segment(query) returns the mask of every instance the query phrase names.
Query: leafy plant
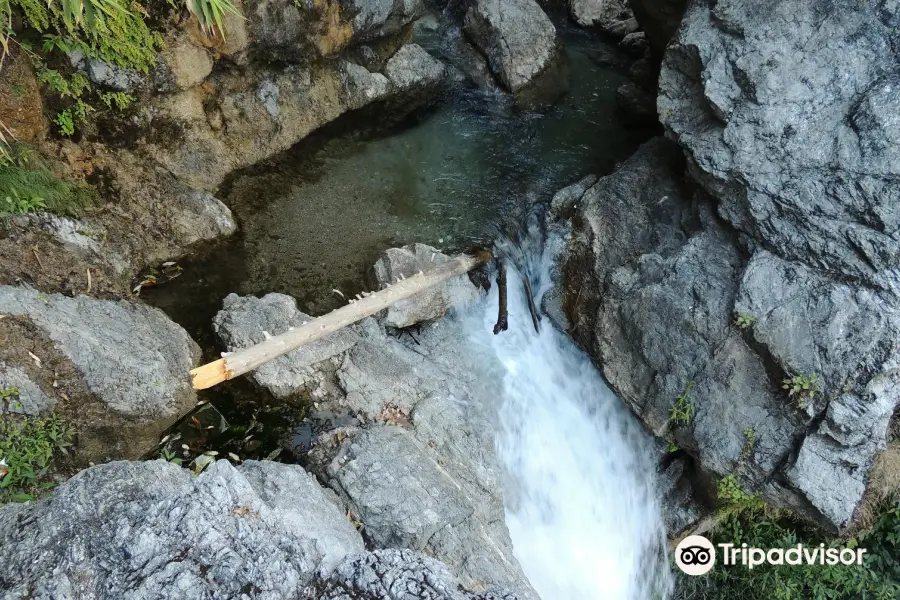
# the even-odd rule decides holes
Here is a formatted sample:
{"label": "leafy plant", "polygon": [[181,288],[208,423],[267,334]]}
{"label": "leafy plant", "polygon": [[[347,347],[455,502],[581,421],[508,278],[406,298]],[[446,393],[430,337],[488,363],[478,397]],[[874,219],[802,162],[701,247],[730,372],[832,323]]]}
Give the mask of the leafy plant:
{"label": "leafy plant", "polygon": [[744,314],[739,314],[734,321],[734,325],[740,329],[745,330],[751,328],[757,322],[757,318],[750,315]]}
{"label": "leafy plant", "polygon": [[717,566],[705,577],[685,577],[678,583],[675,600],[757,600],[761,598],[777,600],[887,600],[900,597],[900,502],[884,507],[875,524],[855,537],[846,540],[830,538],[814,527],[783,512],[772,511],[763,504],[749,504],[728,513],[711,534],[713,544],[732,543],[739,547],[745,543],[752,548],[787,548],[801,543],[810,547],[818,547],[821,542],[828,547],[866,547],[863,565],[762,565],[750,570],[740,566]]}
{"label": "leafy plant", "polygon": [[820,390],[816,374],[799,374],[794,376],[784,379],[782,383],[782,389],[787,390],[790,398],[796,399],[800,408],[805,409],[809,403]]}
{"label": "leafy plant", "polygon": [[160,452],[159,457],[162,459],[177,465],[181,465],[183,463],[183,459],[174,451],[169,450],[164,448]]}
{"label": "leafy plant", "polygon": [[39,160],[31,160],[26,148],[20,145],[10,149],[10,159],[5,164],[0,164],[0,191],[0,215],[20,214],[45,210],[63,216],[77,217],[96,200],[96,192],[92,187],[58,178]]}
{"label": "leafy plant", "polygon": [[120,110],[126,110],[134,101],[134,97],[124,92],[101,92],[99,96],[102,102],[109,108],[115,107]]}
{"label": "leafy plant", "polygon": [[741,456],[741,460],[746,460],[751,454],[756,443],[756,435],[755,431],[751,428],[746,428],[743,433],[744,433],[745,441],[742,451]]}
{"label": "leafy plant", "polygon": [[736,475],[732,473],[720,479],[716,486],[716,493],[719,500],[725,504],[727,510],[731,511],[758,510],[763,510],[766,506],[759,494],[750,494],[745,491],[738,481]]}
{"label": "leafy plant", "polygon": [[695,408],[692,402],[690,402],[690,394],[695,386],[695,382],[689,382],[682,393],[676,399],[670,410],[670,420],[677,425],[682,424],[687,425],[691,422],[695,413]]}
{"label": "leafy plant", "polygon": [[56,485],[49,477],[49,470],[54,457],[59,452],[66,453],[74,437],[74,431],[70,426],[55,416],[44,418],[5,416],[0,419],[0,459],[3,465],[0,469],[0,504],[13,501],[26,501],[38,497]]}

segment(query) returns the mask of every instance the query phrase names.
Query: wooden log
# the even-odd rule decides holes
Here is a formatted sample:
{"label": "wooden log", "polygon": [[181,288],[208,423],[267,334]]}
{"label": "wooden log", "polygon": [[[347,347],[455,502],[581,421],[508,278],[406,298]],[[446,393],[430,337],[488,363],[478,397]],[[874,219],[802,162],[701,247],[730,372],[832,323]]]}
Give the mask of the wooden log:
{"label": "wooden log", "polygon": [[498,271],[497,275],[498,291],[498,318],[493,330],[494,335],[498,334],[502,331],[506,331],[508,327],[507,287],[506,272],[505,265],[502,259],[497,260]]}
{"label": "wooden log", "polygon": [[256,345],[239,350],[221,359],[194,369],[190,371],[194,389],[206,389],[227,380],[249,372],[263,364],[302,346],[313,342],[348,325],[352,324],[381,311],[398,301],[403,300],[452,278],[466,273],[484,262],[485,256],[459,255],[446,262],[402,280],[384,289],[370,294],[301,326],[270,338]]}
{"label": "wooden log", "polygon": [[530,281],[527,275],[523,275],[523,280],[527,298],[528,306],[531,314],[533,326],[536,332],[540,334],[540,324],[541,318],[534,301],[534,298]]}

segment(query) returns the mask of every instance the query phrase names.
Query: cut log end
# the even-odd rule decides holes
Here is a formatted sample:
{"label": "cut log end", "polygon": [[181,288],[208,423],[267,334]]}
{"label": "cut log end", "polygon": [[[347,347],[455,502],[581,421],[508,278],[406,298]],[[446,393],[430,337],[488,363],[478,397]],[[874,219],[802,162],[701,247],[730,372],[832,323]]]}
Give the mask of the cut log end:
{"label": "cut log end", "polygon": [[215,361],[191,370],[192,381],[193,389],[198,390],[207,389],[232,377],[232,372],[228,369],[224,358]]}

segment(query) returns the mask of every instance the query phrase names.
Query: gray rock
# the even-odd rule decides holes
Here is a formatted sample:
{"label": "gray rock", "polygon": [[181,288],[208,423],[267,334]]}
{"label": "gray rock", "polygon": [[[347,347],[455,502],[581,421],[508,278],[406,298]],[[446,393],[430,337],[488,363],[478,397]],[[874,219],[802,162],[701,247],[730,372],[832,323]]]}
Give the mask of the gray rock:
{"label": "gray rock", "polygon": [[400,32],[403,27],[423,16],[425,12],[425,2],[421,0],[348,0],[340,4],[349,12],[355,15],[352,22],[355,37],[363,41],[395,34]]}
{"label": "gray rock", "polygon": [[[409,298],[395,303],[387,309],[384,323],[389,326],[400,328],[407,327],[421,322],[440,318],[453,307],[459,307],[478,298],[478,292],[465,275],[461,275]],[[380,289],[435,265],[447,262],[450,258],[433,247],[422,244],[415,244],[399,248],[393,248],[386,250],[373,267],[375,277]]]}
{"label": "gray rock", "polygon": [[177,218],[174,222],[174,230],[181,243],[188,245],[203,241],[213,240],[232,235],[237,229],[237,225],[229,208],[220,200],[208,192],[186,188],[179,194],[172,194],[170,210],[177,211]]}
{"label": "gray rock", "polygon": [[385,98],[389,92],[390,83],[386,77],[379,73],[372,73],[364,67],[347,61],[344,65],[342,81],[345,95],[351,110],[361,108],[372,102]]}
{"label": "gray rock", "polygon": [[[493,364],[483,351],[473,347],[457,321],[443,318],[416,334],[417,343],[406,336],[400,339],[385,335],[373,320],[360,326],[361,339],[348,353],[336,375],[343,393],[337,404],[378,425],[335,445],[321,444],[311,451],[316,473],[359,509],[365,532],[399,546],[422,547],[426,553],[444,562],[466,590],[480,592],[499,584],[524,598],[536,598],[515,559],[504,519],[502,488],[490,421],[493,403],[498,396],[497,379],[477,377]],[[397,501],[397,488],[403,489],[402,502]]]}
{"label": "gray rock", "polygon": [[488,59],[491,69],[506,88],[514,93],[525,87],[550,66],[557,52],[557,42],[555,26],[534,0],[476,0],[465,15],[464,31]]}
{"label": "gray rock", "polygon": [[447,73],[445,65],[430,55],[417,44],[406,44],[395,53],[389,60],[383,72],[396,90],[405,93],[435,86],[441,83],[445,78]]}
{"label": "gray rock", "polygon": [[107,87],[118,91],[131,92],[140,87],[144,84],[144,79],[140,73],[134,70],[107,63],[98,59],[91,58],[87,58],[83,60],[82,66],[93,83]]}
{"label": "gray rock", "polygon": [[161,311],[143,305],[94,299],[84,296],[71,298],[58,294],[47,296],[26,288],[0,286],[0,314],[26,316],[53,341],[59,351],[77,367],[89,389],[108,407],[119,414],[144,420],[153,419],[178,418],[194,405],[195,399],[188,373],[199,358],[199,349],[183,329],[169,320]]}
{"label": "gray rock", "polygon": [[618,44],[623,51],[635,57],[642,57],[646,55],[649,50],[649,44],[646,38],[645,32],[639,31],[637,32],[627,34]]}
{"label": "gray rock", "polygon": [[[888,421],[898,404],[897,381],[900,376],[900,302],[895,292],[832,279],[824,273],[757,248],[742,252],[704,194],[687,199],[677,180],[682,170],[675,148],[659,139],[647,143],[612,175],[562,191],[550,210],[553,219],[571,218],[573,230],[563,271],[573,334],[593,354],[611,385],[656,435],[669,434],[696,459],[703,470],[723,476],[735,473],[744,487],[762,491],[765,498],[779,507],[790,508],[835,530],[848,526],[863,494],[867,475],[877,452],[885,446]],[[816,374],[821,390],[811,401],[799,402],[781,389],[784,376]],[[694,410],[688,423],[673,423],[670,413],[677,397],[684,395]],[[755,318],[752,327],[742,330],[732,324],[738,313]],[[679,509],[672,513],[668,526],[679,528],[690,516]]]}
{"label": "gray rock", "polygon": [[373,552],[349,557],[309,596],[310,600],[491,600],[517,600],[513,594],[466,594],[458,590],[458,583],[450,572],[440,562],[409,550],[377,550]]}
{"label": "gray rock", "polygon": [[[213,320],[213,328],[220,339],[230,352],[257,344],[272,336],[280,334],[313,320],[311,316],[298,311],[295,298],[282,294],[273,293],[260,298],[231,294],[223,300],[223,307]],[[353,328],[344,328],[313,343],[304,346],[260,366],[250,375],[255,382],[268,390],[277,398],[287,398],[308,388],[317,379],[317,371],[311,367],[316,364],[343,353],[359,341],[359,337]]]}
{"label": "gray rock", "polygon": [[788,260],[884,286],[885,272],[900,267],[900,147],[896,143],[899,127],[900,97],[897,93],[900,31],[896,27],[900,10],[895,3],[868,3],[846,6],[824,1],[789,0],[760,11],[759,3],[742,0],[692,2],[676,39],[669,46],[660,77],[659,114],[668,134],[686,148],[699,182],[720,200],[719,214],[758,244]]}
{"label": "gray rock", "polygon": [[29,378],[27,373],[20,367],[0,362],[0,389],[5,395],[0,401],[0,414],[5,412],[29,415],[36,415],[44,413],[52,409],[56,403],[56,399],[49,396],[34,382]]}
{"label": "gray rock", "polygon": [[434,535],[444,527],[461,524],[475,511],[455,482],[444,473],[439,463],[421,450],[411,434],[398,427],[385,426],[365,430],[342,448],[327,469],[328,476],[333,480],[339,493],[349,499],[364,527],[364,532],[378,547],[423,550]]}
{"label": "gray rock", "polygon": [[298,63],[307,63],[336,54],[353,44],[400,34],[405,27],[424,14],[425,6],[423,0],[342,0],[337,3],[322,3],[306,0],[297,4],[262,0],[245,8],[247,35],[250,52],[268,59]]}
{"label": "gray rock", "polygon": [[601,26],[601,30],[609,36],[613,38],[621,40],[628,35],[639,31],[640,27],[636,19],[632,18],[634,17],[608,22]]}
{"label": "gray rock", "polygon": [[302,587],[313,584],[317,569],[328,574],[345,556],[362,552],[364,544],[333,495],[320,489],[314,478],[298,466],[249,462],[236,468],[220,460],[195,479],[190,472],[163,461],[138,463],[116,462],[87,469],[54,490],[52,499],[26,504],[10,504],[0,508],[0,589],[6,598],[36,599],[87,597],[102,599],[136,598],[294,598]]}
{"label": "gray rock", "polygon": [[569,0],[568,4],[570,13],[575,22],[584,27],[601,26],[632,17],[625,0]]}

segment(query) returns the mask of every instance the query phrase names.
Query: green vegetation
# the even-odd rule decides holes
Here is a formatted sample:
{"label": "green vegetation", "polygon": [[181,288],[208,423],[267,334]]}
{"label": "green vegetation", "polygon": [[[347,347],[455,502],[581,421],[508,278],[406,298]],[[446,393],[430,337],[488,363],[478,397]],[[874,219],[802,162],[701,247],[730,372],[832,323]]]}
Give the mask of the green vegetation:
{"label": "green vegetation", "polygon": [[690,401],[690,394],[695,386],[695,382],[689,382],[682,394],[678,396],[670,410],[670,421],[677,425],[687,425],[692,421],[695,411],[695,407]]}
{"label": "green vegetation", "polygon": [[806,409],[809,403],[820,390],[816,374],[799,374],[783,380],[782,389],[787,390],[789,398],[794,398],[801,409]]}
{"label": "green vegetation", "polygon": [[[41,82],[60,99],[63,105],[54,120],[61,135],[72,135],[92,109],[84,97],[91,90],[84,75],[76,72],[68,79],[55,70],[47,68],[45,63],[53,54],[70,55],[78,53],[88,58],[101,60],[112,65],[145,73],[150,71],[163,44],[161,33],[151,30],[145,19],[150,14],[135,0],[0,0],[0,70],[9,51],[10,43],[16,43],[31,59]],[[185,0],[184,7],[197,18],[202,29],[211,35],[224,35],[224,19],[227,14],[240,15],[232,0]],[[109,107],[125,108],[134,100],[125,94],[98,92],[100,100]],[[12,134],[0,121],[0,160],[8,158]],[[24,26],[23,39],[17,41],[13,25],[13,13],[20,16]],[[39,36],[41,41],[39,50],[34,49],[30,40]],[[176,7],[175,0],[167,0],[171,6]]]}
{"label": "green vegetation", "polygon": [[54,458],[60,453],[65,453],[72,444],[74,433],[71,427],[55,416],[40,418],[5,415],[0,418],[0,504],[34,499],[51,489],[56,483],[49,477],[49,469]]}
{"label": "green vegetation", "polygon": [[751,328],[757,322],[757,318],[750,315],[744,314],[739,314],[734,321],[734,325],[740,329],[745,330]]}
{"label": "green vegetation", "polygon": [[25,147],[18,146],[10,150],[9,160],[0,161],[0,218],[16,214],[22,214],[45,210],[63,216],[78,216],[95,201],[96,193],[94,189],[86,185],[63,180],[57,177],[42,162],[33,160]]}
{"label": "green vegetation", "polygon": [[748,459],[752,453],[757,440],[755,431],[751,428],[746,428],[744,431],[745,442],[741,454],[741,461]]}
{"label": "green vegetation", "polygon": [[727,514],[711,535],[713,544],[728,543],[766,549],[795,547],[799,543],[815,548],[824,543],[825,547],[861,547],[867,549],[863,565],[763,565],[750,570],[740,565],[725,567],[719,564],[705,577],[685,577],[680,581],[676,596],[679,600],[758,600],[762,598],[777,600],[886,600],[900,597],[900,502],[885,506],[875,524],[852,538],[846,540],[829,538],[813,527],[782,513],[772,512],[760,501],[759,505],[748,504]]}

